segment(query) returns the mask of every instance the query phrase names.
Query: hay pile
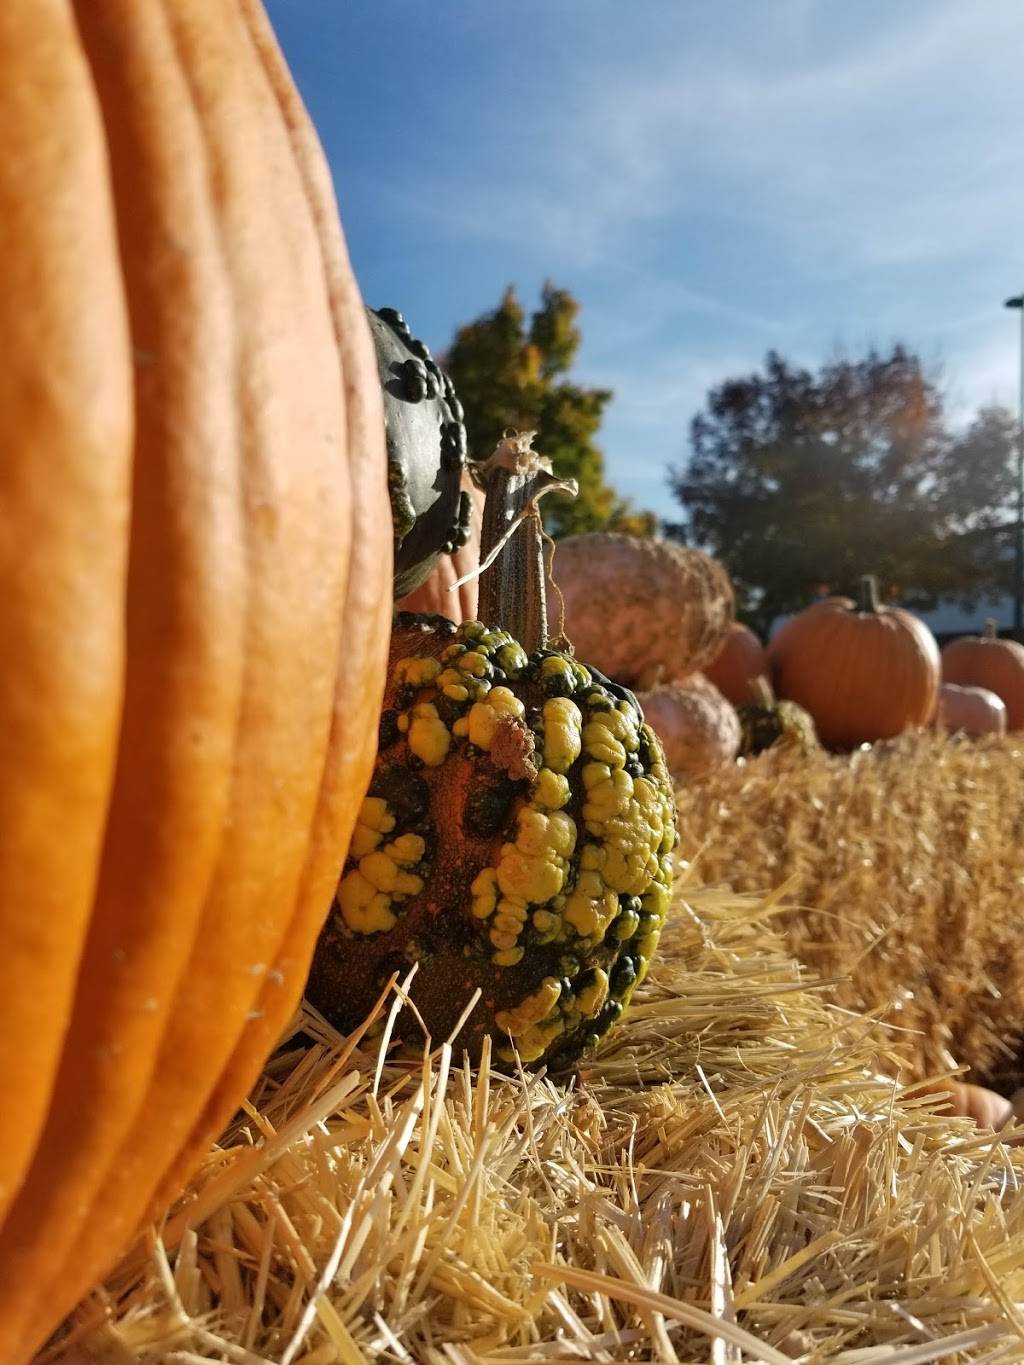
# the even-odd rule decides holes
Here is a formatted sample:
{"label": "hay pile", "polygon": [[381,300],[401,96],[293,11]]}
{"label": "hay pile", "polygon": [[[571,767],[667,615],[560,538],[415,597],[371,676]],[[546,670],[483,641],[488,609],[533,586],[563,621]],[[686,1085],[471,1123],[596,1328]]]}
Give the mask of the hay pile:
{"label": "hay pile", "polygon": [[1017,1057],[1024,1021],[1024,746],[1020,735],[971,743],[918,734],[847,757],[772,752],[744,765],[726,767],[678,793],[684,856],[697,859],[701,880],[760,892],[787,883],[782,926],[789,949],[823,977],[838,977],[835,999],[860,1012],[897,1006],[895,1020],[909,1030],[903,1054],[916,1073],[939,1069],[954,1059],[1009,1093],[1024,1083]]}
{"label": "hay pile", "polygon": [[836,1007],[792,959],[773,930],[773,904],[708,890],[681,894],[656,968],[625,1022],[573,1086],[467,1068],[447,1043],[426,1055],[397,1056],[380,1033],[344,1040],[310,1016],[273,1059],[246,1115],[211,1156],[186,1199],[81,1310],[63,1338],[39,1358],[48,1365],[232,1362],[236,1365],[324,1365],[378,1360],[462,1365],[552,1360],[710,1362],[829,1360],[845,1365],[1024,1358],[1024,1152],[935,1112],[936,1098],[909,1098],[874,1069],[889,1043],[881,1025]]}

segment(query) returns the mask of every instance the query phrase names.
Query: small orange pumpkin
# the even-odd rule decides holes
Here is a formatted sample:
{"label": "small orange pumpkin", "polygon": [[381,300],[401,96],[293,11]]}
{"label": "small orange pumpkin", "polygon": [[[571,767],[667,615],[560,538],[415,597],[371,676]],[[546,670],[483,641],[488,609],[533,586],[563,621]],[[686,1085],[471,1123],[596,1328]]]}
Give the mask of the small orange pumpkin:
{"label": "small orange pumpkin", "polygon": [[740,622],[732,622],[719,651],[703,670],[704,676],[735,706],[752,704],[760,700],[757,682],[768,674],[767,654],[758,637],[749,627]]}
{"label": "small orange pumpkin", "polygon": [[457,625],[477,618],[479,579],[475,577],[455,588],[454,583],[479,566],[484,492],[473,484],[467,472],[463,477],[463,490],[469,494],[471,501],[470,534],[468,541],[452,554],[441,557],[427,581],[395,605],[401,611],[440,615],[451,620]]}
{"label": "small orange pumpkin", "polygon": [[936,728],[951,734],[959,733],[974,737],[990,734],[1002,735],[1007,731],[1007,709],[1002,699],[993,692],[984,688],[943,683],[940,688],[934,721]]}
{"label": "small orange pumpkin", "polygon": [[995,622],[990,620],[985,623],[981,636],[965,636],[951,642],[942,649],[942,677],[944,682],[985,688],[999,696],[1006,705],[1006,724],[1008,730],[1024,729],[1024,646],[1016,642],[999,638]]}
{"label": "small orange pumpkin", "polygon": [[843,598],[816,603],[793,618],[773,639],[769,647],[773,684],[778,697],[795,701],[811,714],[821,741],[830,748],[845,749],[894,736],[907,729],[927,725],[934,712],[939,683],[939,653],[937,643],[924,623],[905,610],[880,605],[875,577],[866,575],[861,581],[859,602],[848,606]]}

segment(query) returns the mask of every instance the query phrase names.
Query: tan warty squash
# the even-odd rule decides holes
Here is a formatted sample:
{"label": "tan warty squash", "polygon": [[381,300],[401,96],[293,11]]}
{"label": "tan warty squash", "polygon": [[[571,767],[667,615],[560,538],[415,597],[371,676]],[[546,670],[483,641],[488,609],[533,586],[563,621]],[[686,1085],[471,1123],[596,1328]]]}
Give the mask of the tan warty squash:
{"label": "tan warty squash", "polygon": [[555,554],[555,575],[564,604],[564,629],[579,654],[618,682],[633,688],[648,689],[662,682],[675,682],[701,669],[719,650],[734,613],[733,587],[721,565],[705,554],[670,541],[611,533],[595,533],[559,540]]}
{"label": "tan warty squash", "polygon": [[670,772],[677,780],[699,777],[724,763],[735,761],[741,745],[741,726],[736,710],[709,681],[699,674],[677,683],[664,684],[636,695],[647,721],[661,741]]}

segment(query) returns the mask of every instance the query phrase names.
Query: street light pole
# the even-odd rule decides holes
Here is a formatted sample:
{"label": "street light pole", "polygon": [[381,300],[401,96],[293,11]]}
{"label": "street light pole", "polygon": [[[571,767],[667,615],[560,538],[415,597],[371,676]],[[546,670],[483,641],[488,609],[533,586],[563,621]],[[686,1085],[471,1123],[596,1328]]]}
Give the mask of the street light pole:
{"label": "street light pole", "polygon": [[1024,629],[1024,293],[1005,300],[1005,307],[1019,311],[1021,319],[1020,354],[1020,376],[1016,476],[1015,572],[1014,607],[1014,632],[1021,633]]}

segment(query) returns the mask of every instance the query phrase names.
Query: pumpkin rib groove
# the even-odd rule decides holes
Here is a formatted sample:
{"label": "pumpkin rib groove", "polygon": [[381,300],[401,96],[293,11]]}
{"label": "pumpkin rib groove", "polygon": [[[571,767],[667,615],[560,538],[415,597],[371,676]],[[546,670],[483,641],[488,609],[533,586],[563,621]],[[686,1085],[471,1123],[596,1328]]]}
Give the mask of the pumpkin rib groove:
{"label": "pumpkin rib groove", "polygon": [[[335,716],[351,530],[350,487],[344,452],[346,417],[333,320],[323,296],[323,266],[316,263],[316,238],[284,127],[246,65],[233,63],[240,39],[237,6],[193,3],[162,7],[185,50],[184,64],[204,88],[194,98],[212,155],[223,160],[211,168],[224,232],[233,310],[239,320],[238,366],[245,386],[234,402],[246,416],[242,502],[251,567],[238,747],[233,760],[231,793],[218,860],[148,1091],[93,1206],[103,1205],[103,1217],[89,1219],[64,1259],[54,1254],[46,1307],[66,1307],[104,1268],[117,1243],[132,1232],[152,1192],[154,1173],[171,1168],[244,1042],[266,969],[288,943],[314,838],[313,826],[326,778],[332,721]],[[137,29],[138,8],[129,0],[102,0],[86,7],[96,31]],[[381,592],[380,551],[364,547],[371,585]],[[148,1111],[158,1101],[164,1120],[156,1125]],[[241,106],[249,113],[240,125],[233,113]],[[295,320],[292,329],[277,326],[283,316]],[[254,281],[260,285],[255,305],[249,296]]]}
{"label": "pumpkin rib groove", "polygon": [[[326,162],[257,0],[11,0],[0,9],[0,63],[13,62],[16,78],[0,86],[4,103],[22,75],[31,96],[17,131],[30,158],[53,154],[55,193],[30,196],[7,175],[12,202],[44,205],[33,247],[41,286],[27,301],[11,288],[0,301],[0,339],[40,316],[39,302],[52,295],[53,336],[28,337],[23,377],[60,390],[65,425],[55,424],[54,464],[26,458],[34,407],[3,405],[15,418],[12,460],[0,463],[0,483],[46,469],[35,489],[69,545],[57,538],[25,623],[47,623],[61,648],[35,652],[48,665],[70,659],[73,675],[45,675],[35,704],[44,742],[59,732],[65,769],[45,772],[46,743],[35,760],[52,806],[32,874],[41,911],[53,900],[54,933],[29,947],[23,981],[68,997],[45,1017],[50,1036],[9,1039],[33,1063],[61,1045],[59,1090],[37,1065],[48,1113],[21,1191],[0,1231],[0,1360],[22,1365],[83,1291],[109,1268],[157,1195],[175,1194],[250,1084],[297,1002],[373,765],[391,619],[391,523],[381,394],[369,326],[343,243]],[[92,849],[83,823],[77,906],[59,880],[71,874],[67,821],[79,793],[91,797]],[[75,72],[84,118],[38,95]],[[88,702],[88,781],[78,788],[76,720]],[[56,216],[70,235],[66,261],[47,233]],[[33,72],[24,40],[45,33],[40,72]],[[0,678],[0,757],[11,707]],[[5,240],[5,169],[0,166],[0,244]],[[0,498],[0,570],[5,566],[5,500]],[[0,602],[0,626],[10,621],[17,594]],[[66,498],[53,498],[53,477],[64,468]],[[71,605],[54,590],[87,588]],[[51,524],[24,517],[30,537]],[[79,272],[63,291],[62,263]],[[17,367],[0,373],[1,397]],[[45,949],[61,949],[51,974]]]}
{"label": "pumpkin rib groove", "polygon": [[[2,1063],[6,1090],[0,1156],[0,1219],[20,1188],[48,1111],[72,1007],[78,965],[85,943],[114,776],[125,654],[123,607],[127,566],[132,434],[130,350],[124,293],[116,268],[115,227],[103,148],[102,118],[66,6],[53,0],[8,0],[0,9],[0,84],[5,124],[14,140],[0,166],[0,249],[9,263],[0,310],[0,442],[0,628],[10,666],[0,671],[0,884],[3,888],[4,953],[0,959],[0,998],[3,1002]],[[60,874],[54,875],[54,831],[60,830]],[[39,374],[38,354],[48,357],[46,374]]]}
{"label": "pumpkin rib groove", "polygon": [[[160,1067],[160,1086],[203,1097],[190,1115],[179,1108],[159,1133],[143,1121],[125,1141],[107,1187],[112,1198],[127,1173],[149,1169],[153,1152],[164,1152],[155,1168],[169,1164],[191,1133],[253,1014],[261,977],[283,943],[298,895],[299,877],[308,852],[308,833],[325,764],[335,681],[333,671],[340,649],[323,649],[333,668],[329,679],[321,679],[319,702],[311,673],[315,660],[294,664],[290,684],[279,677],[283,651],[253,639],[247,648],[247,659],[274,658],[276,671],[247,676],[242,722],[243,752],[251,739],[251,756],[240,755],[234,803],[248,804],[245,820],[230,820],[229,827],[252,831],[262,805],[266,827],[264,840],[246,832],[249,854],[228,848],[198,930],[197,947],[173,1009],[173,1032],[166,1040]],[[309,612],[310,586],[319,574],[322,604],[316,611],[321,642],[340,632],[340,612],[327,602],[339,604],[344,588],[344,562],[335,547],[347,541],[347,500],[344,488],[327,485],[312,493],[297,478],[290,497],[302,492],[309,505],[295,527],[324,523],[318,545],[307,533],[302,560],[294,542],[287,566],[275,560],[265,576],[267,589],[276,594],[285,568],[291,577],[292,597],[287,614],[273,610],[273,598],[250,613],[255,621],[280,618],[290,636],[292,613]],[[315,736],[315,752],[305,764],[302,786],[303,818],[284,822],[306,832],[302,845],[293,847],[286,858],[269,859],[261,850],[272,846],[282,817],[265,796],[273,787],[273,768],[258,739],[269,698],[276,695],[283,712],[298,711],[304,701],[308,721],[293,720],[293,743],[280,743],[276,767],[291,768],[293,747],[299,751]],[[241,864],[254,861],[261,869],[246,898],[268,907],[266,924],[224,913],[222,900],[236,896]],[[258,482],[275,477],[275,466],[259,463],[256,450],[250,450],[246,468],[254,482],[244,494],[247,501],[260,497]],[[126,1237],[150,1200],[151,1187],[133,1193],[131,1217],[125,1217],[120,1233]],[[257,429],[262,417],[262,393],[249,389],[241,396],[243,406],[252,405],[247,425]],[[331,474],[330,462],[309,459],[314,478]],[[207,1020],[214,1011],[218,1019],[217,1047],[207,1036]],[[303,269],[307,255],[293,252],[286,238],[286,256]],[[257,526],[249,549],[260,551],[263,537]],[[325,564],[333,570],[333,583],[328,591]],[[323,341],[334,338],[324,318]],[[235,305],[244,310],[241,281]],[[284,717],[270,732],[282,735]],[[186,1070],[178,1058],[191,1058]],[[171,26],[182,19],[176,11]]]}
{"label": "pumpkin rib groove", "polygon": [[[74,1018],[47,1129],[22,1196],[0,1234],[0,1261],[8,1271],[0,1288],[0,1342],[18,1331],[19,1309],[31,1327],[47,1281],[61,1274],[58,1246],[71,1244],[124,1133],[141,1107],[160,1053],[168,998],[185,967],[221,842],[237,728],[240,649],[233,619],[244,612],[244,567],[234,550],[241,522],[238,432],[220,383],[172,356],[216,348],[228,373],[233,372],[233,325],[211,241],[208,189],[178,171],[178,175],[149,177],[154,202],[145,204],[134,186],[119,204],[119,256],[131,282],[139,424],[127,601],[129,661],[116,776],[94,914],[80,976]],[[154,264],[142,219],[169,215],[168,194],[178,232],[188,233],[189,251],[165,251]],[[160,149],[168,159],[184,160],[195,144],[184,113],[169,143],[164,134]],[[115,97],[100,85],[116,65],[110,45],[92,54],[100,104]],[[132,133],[107,119],[110,155],[133,159]],[[160,16],[150,8],[140,19],[151,63]],[[79,14],[78,34],[86,44],[90,24]]]}
{"label": "pumpkin rib groove", "polygon": [[[370,528],[385,528],[386,545],[390,546],[390,509],[384,476],[384,418],[378,393],[377,368],[361,300],[354,286],[324,158],[260,6],[243,0],[242,10],[291,139],[321,249],[345,381],[345,411],[354,449],[366,449],[367,459],[350,461],[352,540],[358,549],[351,559],[342,620],[355,627],[355,637],[343,630],[338,676],[374,677],[359,689],[362,719],[335,713],[310,853],[295,915],[258,1000],[258,1008],[194,1132],[149,1203],[153,1214],[179,1190],[184,1175],[221,1131],[237,1107],[231,1096],[247,1091],[299,1001],[315,939],[328,911],[355,822],[356,808],[369,783],[374,760],[390,628],[390,601],[373,591],[375,562],[380,562],[380,546],[371,551]],[[351,691],[344,707],[352,711]]]}
{"label": "pumpkin rib groove", "polygon": [[319,801],[296,913],[259,998],[259,1018],[251,1022],[185,1149],[161,1182],[153,1202],[153,1213],[177,1192],[185,1172],[219,1134],[236,1107],[231,1096],[251,1087],[267,1054],[298,1004],[316,937],[328,912],[362,797],[368,787],[377,748],[377,721],[383,696],[391,620],[391,602],[375,592],[371,528],[385,528],[390,547],[390,507],[385,480],[384,423],[373,346],[351,270],[325,159],[267,20],[257,0],[242,0],[241,11],[290,138],[318,241],[344,380],[345,417],[351,449],[365,450],[366,457],[349,463],[354,552],[350,560],[342,620],[356,632],[343,630],[338,675],[374,676],[377,685],[361,687],[355,716],[351,694],[340,711],[335,709]]}

